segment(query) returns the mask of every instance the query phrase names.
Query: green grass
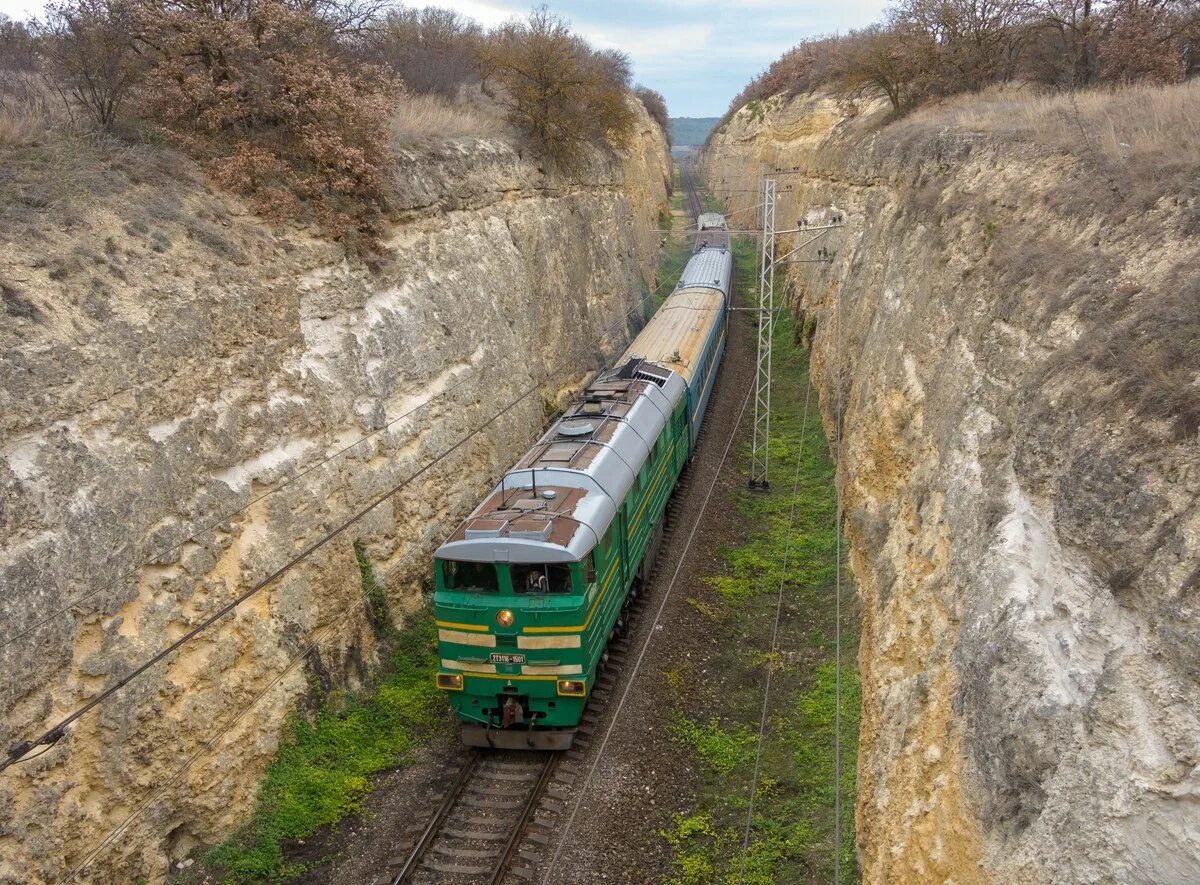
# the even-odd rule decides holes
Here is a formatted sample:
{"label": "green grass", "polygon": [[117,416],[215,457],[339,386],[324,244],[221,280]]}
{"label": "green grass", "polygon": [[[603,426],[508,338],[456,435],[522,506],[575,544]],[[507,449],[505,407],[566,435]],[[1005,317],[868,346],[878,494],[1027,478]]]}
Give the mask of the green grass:
{"label": "green grass", "polygon": [[757,735],[741,724],[728,730],[722,728],[715,718],[704,725],[697,724],[683,715],[678,715],[673,724],[673,735],[675,739],[689,746],[695,756],[709,769],[719,775],[727,775],[735,769],[752,759],[757,741]]}
{"label": "green grass", "polygon": [[[681,276],[688,260],[692,254],[692,239],[685,230],[683,235],[664,234],[665,246],[660,249],[659,263],[655,279],[655,290],[645,305],[645,320],[649,319],[671,293]],[[677,188],[671,199],[672,207],[681,210],[683,195],[681,190]],[[664,216],[666,220],[662,225],[664,229],[673,229],[674,219],[669,214]],[[674,174],[679,174],[677,165]]]}
{"label": "green grass", "polygon": [[[312,721],[296,714],[285,731],[287,735],[260,789],[256,811],[244,830],[206,854],[205,862],[221,871],[227,882],[258,882],[284,879],[304,872],[304,866],[287,861],[285,847],[289,841],[308,838],[324,827],[362,809],[362,801],[371,788],[371,774],[405,764],[417,742],[437,729],[444,704],[432,681],[437,668],[436,631],[431,609],[425,609],[400,632],[388,625],[381,629],[387,658],[374,690],[360,698],[337,692],[324,699]],[[364,582],[371,571],[364,568]]]}
{"label": "green grass", "polygon": [[[807,355],[798,344],[794,320],[786,313],[778,318],[774,336],[770,494],[737,491],[727,503],[742,514],[747,529],[742,543],[721,550],[722,570],[709,578],[695,605],[715,619],[714,630],[729,638],[716,659],[704,662],[711,678],[684,672],[670,680],[681,704],[672,734],[694,761],[701,783],[697,805],[662,836],[674,851],[674,884],[738,882],[766,669],[774,668],[744,879],[746,883],[831,881],[833,873],[835,675],[834,642],[837,540],[834,468],[819,417],[816,393],[812,392],[807,423],[803,419],[808,380]],[[839,849],[842,882],[858,881],[854,849],[854,787],[860,701],[855,659],[857,619],[847,572],[843,569],[841,745],[842,840]],[[743,304],[753,301],[754,247],[740,243],[735,248]],[[785,589],[777,652],[769,651],[780,581]],[[791,514],[793,476],[797,487],[794,519]],[[743,469],[748,469],[749,449],[741,451]]]}

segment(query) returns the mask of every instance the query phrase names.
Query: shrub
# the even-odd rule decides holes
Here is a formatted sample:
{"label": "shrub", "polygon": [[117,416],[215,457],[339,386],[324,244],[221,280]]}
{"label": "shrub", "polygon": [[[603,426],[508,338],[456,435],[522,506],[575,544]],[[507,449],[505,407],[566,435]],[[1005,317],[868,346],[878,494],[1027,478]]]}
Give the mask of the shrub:
{"label": "shrub", "polygon": [[274,218],[312,217],[329,235],[357,242],[374,238],[386,205],[386,172],[389,162],[387,123],[399,85],[379,66],[349,64],[335,50],[335,25],[283,0],[240,1],[229,7],[143,6],[141,26],[150,63],[139,97],[139,110],[167,136],[205,162],[215,178],[227,188],[251,196],[258,211]]}
{"label": "shrub", "polygon": [[634,93],[652,119],[659,125],[669,142],[670,138],[669,129],[669,116],[667,107],[664,97],[657,91],[640,85],[634,88]]}
{"label": "shrub", "polygon": [[411,92],[455,98],[462,87],[480,83],[479,62],[483,31],[477,24],[451,11],[430,7],[422,10],[400,9],[390,11],[367,38],[367,57],[391,68]]}
{"label": "shrub", "polygon": [[146,68],[138,46],[138,8],[125,0],[67,0],[49,7],[47,20],[42,29],[41,49],[48,71],[60,88],[102,129],[110,129],[114,124]]}
{"label": "shrub", "polygon": [[725,119],[742,107],[782,92],[791,94],[823,88],[853,96],[888,97],[897,113],[909,110],[928,98],[944,97],[1018,79],[1060,88],[1095,84],[1168,83],[1200,75],[1200,5],[1193,0],[995,0],[898,0],[881,23],[846,35],[803,40],[757,77],[735,98]]}
{"label": "shrub", "polygon": [[592,50],[581,38],[572,34],[563,20],[540,6],[526,20],[506,24],[490,37],[483,51],[482,62],[486,77],[494,77],[500,87],[497,98],[507,110],[510,122],[531,140],[538,151],[560,167],[576,167],[593,147],[622,147],[632,130],[634,115],[627,99],[631,74],[629,59],[620,52]]}

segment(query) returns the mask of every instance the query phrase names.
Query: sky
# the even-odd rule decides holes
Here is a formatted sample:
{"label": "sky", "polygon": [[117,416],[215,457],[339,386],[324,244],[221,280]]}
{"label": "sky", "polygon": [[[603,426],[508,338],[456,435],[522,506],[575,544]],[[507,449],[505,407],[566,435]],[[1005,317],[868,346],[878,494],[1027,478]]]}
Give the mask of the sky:
{"label": "sky", "polygon": [[[803,37],[845,31],[879,19],[886,0],[726,0],[605,0],[601,2],[574,0],[549,0],[550,9],[570,21],[574,29],[599,48],[617,48],[631,55],[637,81],[664,93],[671,116],[720,116],[745,84]],[[409,6],[435,5],[455,10],[489,27],[528,13],[533,4],[506,0],[439,0],[435,3],[409,2]],[[17,19],[41,13],[42,0],[0,0],[0,12]]]}

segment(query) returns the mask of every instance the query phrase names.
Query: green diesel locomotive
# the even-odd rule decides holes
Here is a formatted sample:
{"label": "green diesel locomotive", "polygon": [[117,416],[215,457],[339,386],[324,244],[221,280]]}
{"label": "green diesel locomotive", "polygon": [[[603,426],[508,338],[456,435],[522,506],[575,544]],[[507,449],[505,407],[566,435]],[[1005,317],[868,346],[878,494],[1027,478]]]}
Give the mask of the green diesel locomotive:
{"label": "green diesel locomotive", "polygon": [[692,454],[725,346],[732,268],[727,228],[722,215],[701,215],[699,243],[677,286],[614,367],[597,378],[435,553],[435,603],[441,663],[436,684],[448,693],[467,745],[503,748],[568,749],[610,638],[621,628],[631,589],[645,578],[661,540],[664,511],[681,471]]}

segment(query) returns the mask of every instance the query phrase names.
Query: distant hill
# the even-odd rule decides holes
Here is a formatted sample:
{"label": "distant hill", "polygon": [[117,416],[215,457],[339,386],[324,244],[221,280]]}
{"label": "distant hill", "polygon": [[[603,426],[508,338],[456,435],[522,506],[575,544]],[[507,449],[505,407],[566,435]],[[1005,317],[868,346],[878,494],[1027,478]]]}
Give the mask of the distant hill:
{"label": "distant hill", "polygon": [[671,140],[673,145],[682,146],[698,146],[703,144],[709,134],[719,121],[719,117],[696,118],[690,117],[672,117],[669,121]]}

